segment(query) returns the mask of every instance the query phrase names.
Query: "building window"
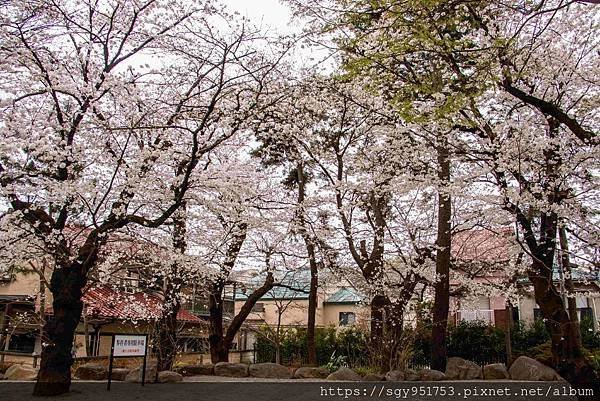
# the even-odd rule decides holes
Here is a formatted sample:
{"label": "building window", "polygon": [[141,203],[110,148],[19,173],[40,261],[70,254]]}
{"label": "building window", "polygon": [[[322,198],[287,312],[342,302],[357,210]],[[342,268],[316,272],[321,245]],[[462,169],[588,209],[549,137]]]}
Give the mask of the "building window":
{"label": "building window", "polygon": [[340,312],[339,315],[339,325],[342,326],[353,325],[356,321],[356,317],[354,312]]}
{"label": "building window", "polygon": [[8,351],[17,352],[27,353],[31,353],[34,351],[35,343],[35,335],[32,333],[27,333],[25,334],[14,334],[10,336],[9,346],[8,347]]}
{"label": "building window", "polygon": [[252,312],[264,312],[265,310],[265,308],[264,303],[256,303],[252,308]]}

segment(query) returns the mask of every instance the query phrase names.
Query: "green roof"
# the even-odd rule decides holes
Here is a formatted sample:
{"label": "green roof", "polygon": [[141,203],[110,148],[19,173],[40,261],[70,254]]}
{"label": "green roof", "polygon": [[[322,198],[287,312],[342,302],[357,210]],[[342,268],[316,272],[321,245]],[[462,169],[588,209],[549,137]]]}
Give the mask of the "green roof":
{"label": "green roof", "polygon": [[[298,300],[306,300],[309,298],[310,280],[310,271],[306,270],[286,272],[275,276],[276,285],[260,299],[263,300],[287,300],[291,299]],[[251,293],[264,282],[264,275],[258,275],[247,285],[248,289],[245,293],[242,288],[236,288],[235,300],[246,300]],[[277,286],[278,283],[284,286]]]}
{"label": "green roof", "polygon": [[[571,272],[572,276],[572,280],[576,282],[582,282],[586,281],[591,282],[595,282],[600,285],[600,271],[596,272],[578,268],[572,268]],[[553,272],[553,281],[561,281],[560,273],[557,267],[554,267]],[[518,284],[528,284],[531,282],[527,276],[524,276],[517,279]]]}
{"label": "green roof", "polygon": [[353,289],[352,288],[342,287],[328,298],[324,303],[335,304],[354,304],[359,303],[365,298]]}

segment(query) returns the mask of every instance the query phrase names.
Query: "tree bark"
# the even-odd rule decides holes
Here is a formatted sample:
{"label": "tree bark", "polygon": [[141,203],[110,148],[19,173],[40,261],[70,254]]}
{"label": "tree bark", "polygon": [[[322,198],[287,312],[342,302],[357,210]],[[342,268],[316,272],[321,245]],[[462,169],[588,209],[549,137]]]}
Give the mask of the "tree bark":
{"label": "tree bark", "polygon": [[308,232],[305,215],[304,204],[306,194],[305,189],[306,180],[303,163],[299,162],[296,167],[297,172],[298,190],[298,204],[299,208],[297,217],[309,260],[310,274],[310,284],[308,302],[307,331],[306,340],[308,355],[308,365],[313,366],[317,366],[317,358],[315,337],[316,325],[316,319],[318,280],[318,267],[316,258],[315,245]]}
{"label": "tree bark", "polygon": [[211,354],[211,359],[212,363],[224,362],[228,361],[229,350],[237,333],[259,299],[274,287],[274,279],[272,273],[269,272],[262,286],[255,290],[247,299],[238,313],[231,321],[225,332],[223,329],[223,301],[222,296],[224,285],[222,281],[215,284],[209,296],[209,303],[210,325],[209,341]]}
{"label": "tree bark", "polygon": [[568,311],[571,323],[569,330],[574,339],[578,347],[582,347],[582,341],[580,324],[577,313],[576,296],[575,290],[572,278],[572,272],[571,268],[568,243],[568,239],[565,226],[561,226],[559,229],[559,237],[561,253],[561,263],[563,271],[565,275],[565,288],[567,292],[567,299]]}
{"label": "tree bark", "polygon": [[210,321],[209,334],[209,342],[211,358],[212,363],[224,362],[228,362],[228,349],[223,342],[223,300],[222,298],[224,286],[223,281],[219,281],[213,285],[209,295],[209,317]]}
{"label": "tree bark", "polygon": [[[158,328],[159,329],[158,338],[157,372],[172,369],[177,353],[177,334],[178,329],[177,316],[181,307],[181,302],[179,296],[182,284],[182,280],[179,274],[177,262],[171,266],[171,274],[164,278],[163,294],[164,298]],[[174,227],[172,237],[172,242],[174,250],[181,254],[185,253],[187,248],[186,235],[186,217],[187,203],[183,201],[179,210],[173,216]]]}
{"label": "tree bark", "polygon": [[50,289],[53,296],[53,316],[47,320],[44,326],[44,331],[46,335],[46,344],[42,344],[41,363],[37,381],[34,388],[34,395],[45,396],[59,395],[69,391],[71,381],[72,349],[75,331],[80,321],[83,308],[82,291],[86,283],[86,276],[87,270],[80,262],[76,261],[70,265],[57,268],[53,271],[50,284]]}
{"label": "tree bark", "polygon": [[513,312],[512,304],[507,300],[505,308],[505,312],[506,316],[505,321],[505,340],[506,362],[506,366],[510,366],[512,363],[512,343],[511,332],[513,324],[512,316]]}
{"label": "tree bark", "polygon": [[438,214],[436,268],[435,296],[433,310],[432,343],[431,368],[436,370],[445,371],[447,358],[446,337],[449,308],[449,280],[451,253],[451,220],[452,212],[451,197],[446,186],[450,180],[450,158],[448,149],[445,143],[437,149],[439,166],[438,175],[440,188],[438,196]]}

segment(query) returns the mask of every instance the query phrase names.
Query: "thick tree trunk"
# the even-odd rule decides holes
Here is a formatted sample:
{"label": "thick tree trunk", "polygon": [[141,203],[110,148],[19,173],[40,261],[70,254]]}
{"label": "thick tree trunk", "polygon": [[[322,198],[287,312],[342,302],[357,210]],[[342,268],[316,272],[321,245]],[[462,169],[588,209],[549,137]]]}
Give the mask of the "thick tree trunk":
{"label": "thick tree trunk", "polygon": [[512,320],[513,310],[512,305],[509,300],[506,302],[505,311],[506,316],[505,319],[505,340],[506,362],[506,366],[510,366],[512,363],[512,339],[511,332],[513,324],[513,318]]}
{"label": "thick tree trunk", "polygon": [[164,311],[159,322],[158,344],[157,363],[157,371],[173,370],[172,369],[177,353],[177,315],[180,308],[180,304],[177,300],[173,300],[174,304],[169,307],[167,311]]}
{"label": "thick tree trunk", "polygon": [[564,226],[559,227],[559,237],[561,252],[561,263],[564,275],[565,275],[565,287],[567,294],[567,299],[568,311],[571,323],[570,330],[578,347],[582,347],[582,341],[580,324],[577,313],[576,296],[575,290],[572,278],[572,273],[569,253],[568,240],[566,230]]}
{"label": "thick tree trunk", "polygon": [[[179,298],[182,282],[177,263],[174,263],[171,267],[171,274],[164,278],[164,284],[163,291],[164,298],[160,321],[159,320],[157,371],[171,370],[175,361],[177,350],[177,337],[178,333],[177,316],[181,307],[181,303]],[[173,248],[180,254],[184,254],[187,248],[186,235],[186,215],[187,205],[185,200],[178,211],[173,216],[174,227],[172,237]]]}
{"label": "thick tree trunk", "polygon": [[437,370],[444,371],[446,366],[447,353],[446,342],[446,336],[449,308],[449,282],[451,251],[451,220],[452,212],[451,197],[444,186],[450,181],[450,159],[448,150],[445,146],[441,146],[438,150],[438,161],[439,167],[438,176],[440,183],[444,188],[440,189],[438,197],[438,218],[437,239],[436,244],[438,248],[436,256],[436,272],[435,295],[433,310],[432,345],[431,368]]}
{"label": "thick tree trunk", "polygon": [[593,388],[596,395],[600,390],[600,378],[583,354],[580,337],[579,325],[574,325],[571,318],[565,308],[563,297],[557,290],[553,282],[553,265],[556,248],[556,239],[558,228],[557,216],[553,213],[542,213],[540,220],[540,238],[537,247],[530,247],[535,249],[532,267],[529,272],[529,279],[533,283],[535,299],[540,308],[550,333],[553,358],[552,364],[559,374],[577,388]]}
{"label": "thick tree trunk", "polygon": [[316,344],[315,340],[316,322],[318,279],[318,268],[314,242],[309,235],[305,217],[304,204],[306,192],[305,188],[306,180],[303,163],[299,162],[296,167],[298,187],[298,204],[299,208],[297,217],[309,260],[310,276],[311,274],[308,304],[307,329],[306,341],[308,354],[308,364],[312,366],[317,366],[317,361]]}
{"label": "thick tree trunk", "polygon": [[214,285],[209,295],[209,317],[210,321],[209,334],[209,342],[211,358],[211,363],[228,362],[228,355],[229,347],[224,344],[223,315],[223,301],[222,297],[224,286],[221,281]]}
{"label": "thick tree trunk", "polygon": [[381,295],[376,295],[371,299],[370,308],[370,342],[371,362],[382,371],[387,371],[389,363],[388,354],[385,349],[385,332],[386,310],[390,304],[388,297]]}
{"label": "thick tree trunk", "polygon": [[313,270],[311,265],[311,278],[309,294],[308,315],[308,319],[307,334],[306,338],[308,355],[308,365],[314,366],[318,365],[316,347],[316,319],[317,299],[318,279],[317,272]]}
{"label": "thick tree trunk", "polygon": [[44,332],[46,336],[46,344],[42,345],[41,362],[38,378],[34,388],[34,395],[45,396],[59,395],[68,392],[71,384],[72,347],[76,328],[80,321],[83,308],[82,291],[86,283],[86,270],[80,263],[76,262],[69,266],[55,269],[51,278],[50,288],[53,296],[53,316],[46,321],[44,328]]}

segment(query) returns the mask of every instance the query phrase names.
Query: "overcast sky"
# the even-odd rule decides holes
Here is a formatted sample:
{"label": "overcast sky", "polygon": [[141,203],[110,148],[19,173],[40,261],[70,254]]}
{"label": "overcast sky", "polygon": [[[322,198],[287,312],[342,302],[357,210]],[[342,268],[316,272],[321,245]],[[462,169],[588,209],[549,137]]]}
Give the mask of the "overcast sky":
{"label": "overcast sky", "polygon": [[289,22],[291,15],[289,8],[283,5],[277,0],[220,0],[232,10],[238,11],[241,14],[251,19],[255,24],[274,27],[281,32],[286,32],[290,31],[290,26]]}

